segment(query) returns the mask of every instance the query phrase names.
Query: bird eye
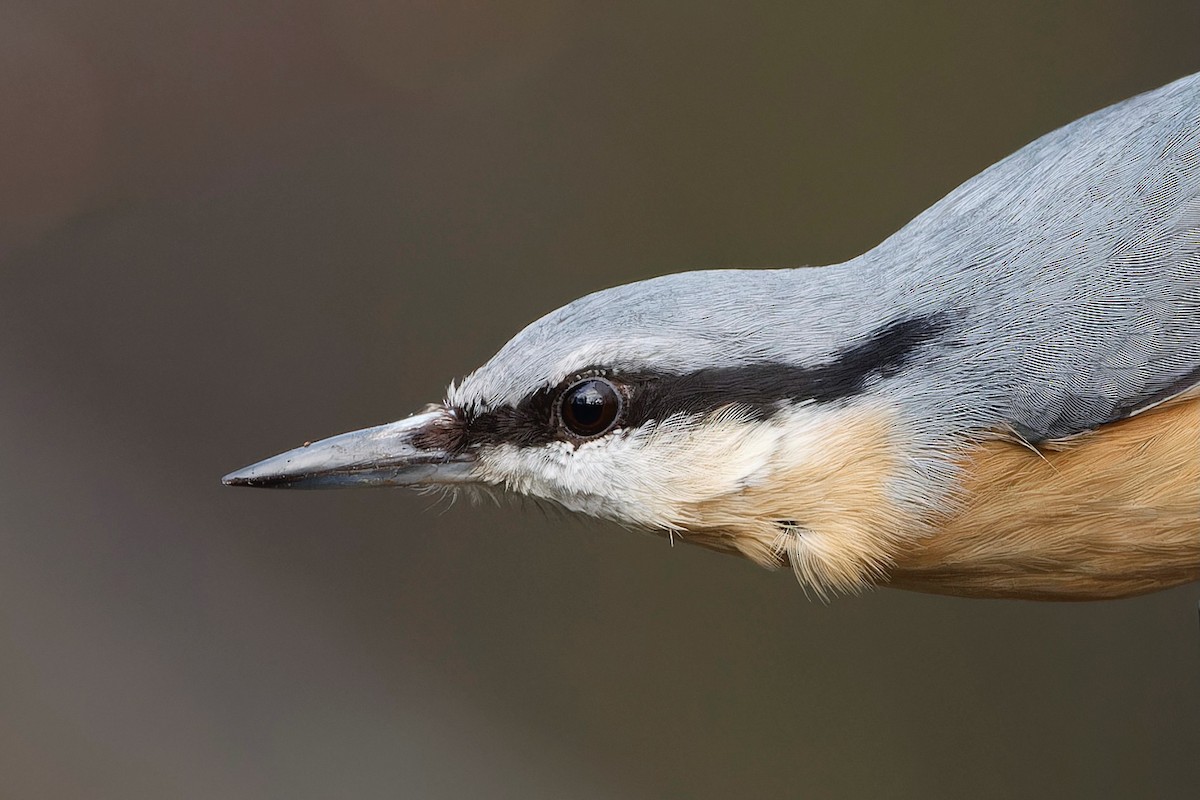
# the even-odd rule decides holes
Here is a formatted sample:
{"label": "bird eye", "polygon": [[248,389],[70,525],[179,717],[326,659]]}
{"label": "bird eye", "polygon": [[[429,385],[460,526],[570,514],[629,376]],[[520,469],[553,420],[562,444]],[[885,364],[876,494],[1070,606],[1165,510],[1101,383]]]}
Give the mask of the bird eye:
{"label": "bird eye", "polygon": [[599,378],[589,378],[580,381],[568,388],[563,394],[560,409],[562,422],[571,433],[580,437],[595,437],[607,432],[615,423],[621,408],[621,399],[616,389],[609,381]]}

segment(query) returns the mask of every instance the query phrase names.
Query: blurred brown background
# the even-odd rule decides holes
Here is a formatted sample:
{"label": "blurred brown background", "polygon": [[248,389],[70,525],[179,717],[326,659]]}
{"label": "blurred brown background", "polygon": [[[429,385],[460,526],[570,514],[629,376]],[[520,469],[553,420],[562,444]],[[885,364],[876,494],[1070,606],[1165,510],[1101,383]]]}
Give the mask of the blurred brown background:
{"label": "blurred brown background", "polygon": [[967,601],[884,591],[823,606],[808,602],[790,576],[608,526],[508,508],[458,506],[439,514],[409,492],[261,493],[219,487],[222,473],[308,439],[397,418],[433,399],[535,316],[590,290],[683,268],[831,263],[867,249],[970,175],[1040,134],[1104,105],[1200,69],[1197,2],[742,3],[178,0],[1,0],[0,34],[0,796],[17,798],[756,797],[1195,797],[1200,780],[1200,648],[1195,585],[1142,599],[1086,605]]}

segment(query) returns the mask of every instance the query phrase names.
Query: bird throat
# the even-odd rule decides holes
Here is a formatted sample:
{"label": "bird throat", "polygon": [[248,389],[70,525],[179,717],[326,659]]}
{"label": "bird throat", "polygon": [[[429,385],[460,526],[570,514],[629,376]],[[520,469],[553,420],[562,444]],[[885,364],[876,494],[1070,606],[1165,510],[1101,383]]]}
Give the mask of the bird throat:
{"label": "bird throat", "polygon": [[683,508],[671,530],[683,540],[742,556],[772,569],[790,564],[803,585],[819,594],[856,591],[875,585],[957,596],[1051,600],[1092,600],[1133,596],[1200,579],[1200,397],[1169,403],[1086,434],[1033,447],[1008,440],[990,440],[963,455],[953,502],[932,510],[898,504],[885,489],[901,472],[895,423],[887,414],[854,412],[824,421],[820,448],[801,439],[796,452],[783,454],[768,480]]}

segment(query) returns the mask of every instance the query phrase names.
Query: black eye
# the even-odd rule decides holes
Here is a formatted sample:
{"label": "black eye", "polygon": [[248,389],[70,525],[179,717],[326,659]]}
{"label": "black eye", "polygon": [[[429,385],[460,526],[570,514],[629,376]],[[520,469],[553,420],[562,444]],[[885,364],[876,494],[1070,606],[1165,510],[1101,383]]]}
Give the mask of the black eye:
{"label": "black eye", "polygon": [[599,378],[587,378],[569,387],[564,393],[561,400],[561,419],[566,428],[578,437],[593,437],[604,433],[611,429],[616,421],[621,407],[621,399],[615,387],[609,381]]}

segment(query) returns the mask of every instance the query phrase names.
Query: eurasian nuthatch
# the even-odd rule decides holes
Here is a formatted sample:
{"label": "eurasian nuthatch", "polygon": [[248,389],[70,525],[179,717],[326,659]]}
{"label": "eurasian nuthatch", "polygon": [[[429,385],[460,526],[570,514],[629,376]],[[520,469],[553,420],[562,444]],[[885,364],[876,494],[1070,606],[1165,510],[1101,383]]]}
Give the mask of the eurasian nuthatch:
{"label": "eurasian nuthatch", "polygon": [[306,445],[229,475],[226,484],[279,487],[431,485],[496,487],[743,556],[770,568],[787,564],[815,592],[852,591],[873,584],[972,596],[1083,599],[1139,594],[1200,578],[1200,74],[1094,113],[1037,140],[968,181],[874,249],[846,263],[820,268],[686,272],[613,288],[581,298],[531,324],[474,373],[450,387],[444,403],[399,421]]}

